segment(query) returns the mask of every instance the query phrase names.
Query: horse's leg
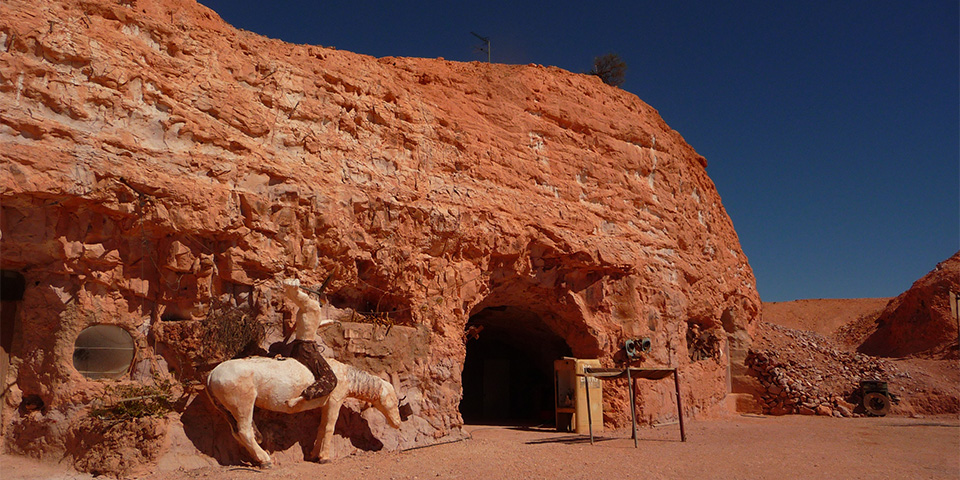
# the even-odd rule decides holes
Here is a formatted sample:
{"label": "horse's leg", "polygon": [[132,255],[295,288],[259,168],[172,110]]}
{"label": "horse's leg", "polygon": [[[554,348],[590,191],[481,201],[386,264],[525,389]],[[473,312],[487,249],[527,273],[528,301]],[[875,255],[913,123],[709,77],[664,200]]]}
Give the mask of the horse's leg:
{"label": "horse's leg", "polygon": [[263,439],[262,433],[259,430],[257,425],[254,420],[251,423],[254,433],[254,437],[257,444],[259,444]]}
{"label": "horse's leg", "polygon": [[225,417],[230,428],[231,434],[239,443],[240,439],[238,432],[238,427],[236,417],[232,411],[224,406],[222,402],[218,399],[216,395],[212,394],[210,388],[206,388],[207,397],[218,411]]}
{"label": "horse's leg", "polygon": [[335,428],[339,415],[343,399],[336,399],[329,398],[321,410],[321,421],[314,447],[311,455],[312,459],[316,459],[320,463],[325,463],[330,461],[329,454],[330,446]]}
{"label": "horse's leg", "polygon": [[243,398],[244,402],[239,402],[234,411],[232,411],[237,421],[237,436],[240,443],[257,462],[263,467],[269,467],[273,465],[270,457],[259,445],[256,440],[258,432],[253,420],[253,415],[255,398]]}

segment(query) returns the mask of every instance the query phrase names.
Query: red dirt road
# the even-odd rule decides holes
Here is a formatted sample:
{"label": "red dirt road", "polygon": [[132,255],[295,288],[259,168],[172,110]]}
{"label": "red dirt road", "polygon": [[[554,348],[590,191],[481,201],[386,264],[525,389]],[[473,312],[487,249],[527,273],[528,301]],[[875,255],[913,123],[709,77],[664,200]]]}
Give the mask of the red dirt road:
{"label": "red dirt road", "polygon": [[[769,417],[735,416],[723,419],[690,421],[687,425],[688,441],[681,444],[677,424],[639,430],[639,449],[634,449],[628,431],[606,432],[593,447],[586,438],[545,430],[525,430],[506,427],[470,426],[471,440],[399,453],[370,453],[342,459],[326,465],[287,461],[270,470],[235,467],[215,467],[189,471],[143,472],[139,478],[152,479],[271,480],[331,478],[340,480],[377,478],[390,479],[613,479],[618,478],[671,479],[685,478],[774,479],[794,478],[931,479],[957,479],[960,475],[960,422],[955,416],[913,419],[898,417],[847,419],[799,416]],[[55,469],[22,457],[0,456],[0,476],[3,480],[28,479],[93,478],[85,474]]]}

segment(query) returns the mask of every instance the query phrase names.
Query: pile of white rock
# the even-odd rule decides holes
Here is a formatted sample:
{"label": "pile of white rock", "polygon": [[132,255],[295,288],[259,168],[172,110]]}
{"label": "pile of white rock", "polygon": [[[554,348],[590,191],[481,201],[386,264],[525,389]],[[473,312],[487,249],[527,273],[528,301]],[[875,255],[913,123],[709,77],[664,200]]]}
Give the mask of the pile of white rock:
{"label": "pile of white rock", "polygon": [[853,417],[859,416],[856,406],[860,401],[859,385],[861,380],[880,380],[899,375],[895,366],[881,359],[835,348],[830,340],[816,333],[796,330],[772,324],[764,324],[746,360],[746,364],[754,371],[764,390],[760,395],[763,413],[774,415],[796,414]]}

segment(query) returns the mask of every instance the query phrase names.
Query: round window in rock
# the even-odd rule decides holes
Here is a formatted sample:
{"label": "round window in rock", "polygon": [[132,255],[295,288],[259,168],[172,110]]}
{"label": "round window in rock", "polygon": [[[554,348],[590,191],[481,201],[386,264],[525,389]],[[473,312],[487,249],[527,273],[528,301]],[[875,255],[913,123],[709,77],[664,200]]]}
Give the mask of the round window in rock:
{"label": "round window in rock", "polygon": [[76,369],[87,378],[96,379],[115,379],[124,376],[130,369],[135,353],[134,340],[128,331],[115,325],[96,325],[84,329],[77,338],[73,355],[73,364]]}

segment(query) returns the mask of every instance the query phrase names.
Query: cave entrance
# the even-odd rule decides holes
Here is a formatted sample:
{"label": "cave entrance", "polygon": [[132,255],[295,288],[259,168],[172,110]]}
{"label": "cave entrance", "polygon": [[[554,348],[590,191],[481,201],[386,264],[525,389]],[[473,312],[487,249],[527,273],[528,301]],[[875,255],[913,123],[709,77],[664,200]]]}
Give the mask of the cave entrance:
{"label": "cave entrance", "polygon": [[462,375],[463,396],[460,405],[460,411],[466,423],[532,425],[555,423],[554,402],[554,360],[573,354],[564,339],[553,332],[535,312],[511,305],[485,308],[471,317],[467,324],[466,355]]}
{"label": "cave entrance", "polygon": [[[0,270],[0,401],[5,401],[9,383],[7,376],[7,372],[12,351],[13,339],[19,329],[19,325],[16,318],[16,313],[18,305],[22,299],[25,289],[25,279],[19,272],[11,270]],[[4,421],[1,417],[0,421]]]}

